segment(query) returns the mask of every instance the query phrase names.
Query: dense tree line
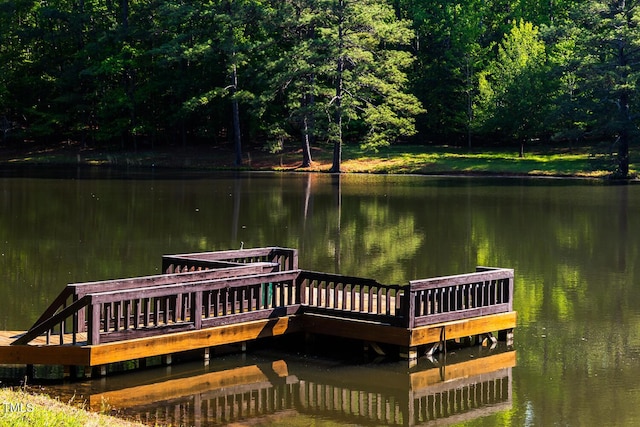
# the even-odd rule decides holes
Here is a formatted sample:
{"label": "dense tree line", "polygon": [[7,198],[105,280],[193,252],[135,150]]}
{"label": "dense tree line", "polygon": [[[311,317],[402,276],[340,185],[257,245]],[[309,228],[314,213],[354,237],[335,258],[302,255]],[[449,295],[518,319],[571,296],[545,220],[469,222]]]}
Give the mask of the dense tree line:
{"label": "dense tree line", "polygon": [[166,144],[235,144],[237,164],[242,162],[243,143],[279,150],[286,146],[301,146],[305,165],[311,162],[311,148],[316,144],[334,144],[334,170],[340,171],[342,143],[355,143],[374,149],[399,141],[410,143],[444,143],[470,147],[490,143],[517,144],[522,154],[530,140],[608,142],[617,154],[619,175],[628,175],[629,144],[637,137],[640,34],[638,0],[276,0],[211,0],[188,2],[181,0],[0,0],[0,121],[4,144],[36,139],[47,144],[70,139],[91,146],[120,145],[127,149]]}

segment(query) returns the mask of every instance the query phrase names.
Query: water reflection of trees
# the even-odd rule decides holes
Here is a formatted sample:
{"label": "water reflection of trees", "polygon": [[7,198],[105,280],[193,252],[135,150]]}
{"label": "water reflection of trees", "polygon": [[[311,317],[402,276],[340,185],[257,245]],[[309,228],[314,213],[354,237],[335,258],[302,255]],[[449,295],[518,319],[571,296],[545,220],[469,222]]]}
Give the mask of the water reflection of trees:
{"label": "water reflection of trees", "polygon": [[640,350],[640,335],[638,305],[640,297],[634,286],[639,277],[635,261],[638,257],[637,241],[628,237],[637,235],[637,201],[628,194],[637,191],[634,187],[584,186],[564,189],[524,188],[520,197],[499,206],[485,206],[486,214],[477,218],[478,235],[486,241],[477,246],[494,249],[478,255],[489,264],[500,261],[516,269],[516,309],[519,313],[518,348],[527,350],[520,354],[521,371],[515,382],[523,385],[519,398],[531,402],[536,424],[544,425],[556,423],[560,419],[570,419],[577,424],[588,424],[606,414],[608,422],[624,424],[635,416],[633,407],[621,404],[637,388],[630,379],[638,376],[637,361]]}

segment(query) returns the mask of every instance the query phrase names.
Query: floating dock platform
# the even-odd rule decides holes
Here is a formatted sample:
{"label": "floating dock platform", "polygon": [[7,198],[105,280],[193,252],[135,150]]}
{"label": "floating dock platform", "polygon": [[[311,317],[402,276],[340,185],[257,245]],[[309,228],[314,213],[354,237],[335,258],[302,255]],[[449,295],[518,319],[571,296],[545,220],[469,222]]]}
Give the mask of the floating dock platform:
{"label": "floating dock platform", "polygon": [[229,344],[245,345],[254,340],[294,333],[321,334],[361,340],[366,347],[380,352],[380,344],[396,346],[408,361],[444,349],[448,340],[487,344],[498,340],[512,341],[516,320],[513,304],[514,273],[512,269],[479,267],[472,273],[412,281],[404,285],[385,285],[371,279],[310,271],[299,269],[297,250],[288,248],[268,247],[262,248],[163,256],[163,274],[150,276],[67,285],[59,295],[28,331],[0,331],[0,365],[61,365],[87,376],[94,374],[105,375],[109,364],[137,360],[143,365],[146,358],[160,356],[169,364],[173,354],[199,349],[207,361],[213,347]]}

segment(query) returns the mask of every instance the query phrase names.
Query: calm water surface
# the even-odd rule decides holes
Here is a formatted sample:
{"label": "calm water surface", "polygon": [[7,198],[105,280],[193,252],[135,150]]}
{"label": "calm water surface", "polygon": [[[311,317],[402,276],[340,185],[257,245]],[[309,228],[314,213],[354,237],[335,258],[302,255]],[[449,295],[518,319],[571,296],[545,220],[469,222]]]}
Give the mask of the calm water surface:
{"label": "calm water surface", "polygon": [[[286,355],[225,356],[205,369],[198,365],[173,366],[169,375],[164,368],[108,379],[109,390],[92,383],[72,386],[88,396],[165,381],[193,377],[188,387],[234,377],[233,399],[218,389],[199,389],[182,405],[167,407],[158,397],[126,411],[148,420],[152,409],[175,423],[213,425],[243,419],[262,425],[286,423],[332,425],[420,424],[436,418],[471,426],[516,425],[531,426],[640,425],[640,185],[611,186],[589,181],[419,177],[411,176],[345,176],[255,173],[230,175],[146,176],[112,172],[105,174],[82,170],[56,176],[0,178],[0,329],[26,329],[67,283],[158,273],[162,254],[229,249],[275,245],[299,248],[301,268],[376,278],[383,283],[405,283],[412,279],[473,271],[476,265],[515,268],[515,308],[519,315],[513,349],[468,349],[448,356],[446,368],[423,360],[411,370],[394,362],[356,364],[310,361]],[[214,401],[224,400],[226,408],[243,408],[240,396],[248,394],[267,405],[235,416],[232,409],[214,409]],[[492,399],[471,399],[468,393],[489,387]],[[191,405],[199,407],[198,418],[174,417]],[[442,399],[476,403],[442,409]],[[367,418],[349,408],[364,404],[375,416]],[[478,359],[485,361],[479,365],[464,365]],[[152,395],[153,389],[134,389]]]}

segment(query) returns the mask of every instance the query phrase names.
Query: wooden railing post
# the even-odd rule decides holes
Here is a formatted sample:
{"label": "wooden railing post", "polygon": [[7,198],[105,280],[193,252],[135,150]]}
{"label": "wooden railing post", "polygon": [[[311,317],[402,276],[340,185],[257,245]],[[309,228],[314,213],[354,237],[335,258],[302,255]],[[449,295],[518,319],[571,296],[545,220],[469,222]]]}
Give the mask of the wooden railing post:
{"label": "wooden railing post", "polygon": [[80,332],[79,321],[80,313],[82,313],[82,317],[84,320],[84,308],[72,314],[72,344],[76,346],[77,340],[77,333]]}
{"label": "wooden railing post", "polygon": [[291,251],[289,261],[289,268],[290,270],[294,270],[298,269],[298,253],[295,249]]}
{"label": "wooden railing post", "polygon": [[412,289],[410,285],[405,293],[406,300],[407,304],[406,303],[407,322],[409,330],[415,328],[415,306],[416,292]]}
{"label": "wooden railing post", "polygon": [[513,311],[513,301],[514,281],[514,277],[513,273],[512,273],[508,280],[509,281],[508,286],[508,303],[509,311]]}
{"label": "wooden railing post", "polygon": [[298,300],[299,304],[303,305],[307,305],[307,279],[305,278],[304,277],[302,273],[299,273],[296,279],[296,284],[298,296]]}
{"label": "wooden railing post", "polygon": [[[88,335],[87,342],[91,345],[95,345],[99,344],[100,340],[100,325],[101,321],[100,317],[101,313],[100,304],[92,301],[89,306],[90,317],[89,315]],[[104,321],[107,322],[107,320]]]}
{"label": "wooden railing post", "polygon": [[193,322],[195,329],[199,330],[202,326],[202,311],[203,295],[202,291],[197,291],[192,294],[191,321]]}

